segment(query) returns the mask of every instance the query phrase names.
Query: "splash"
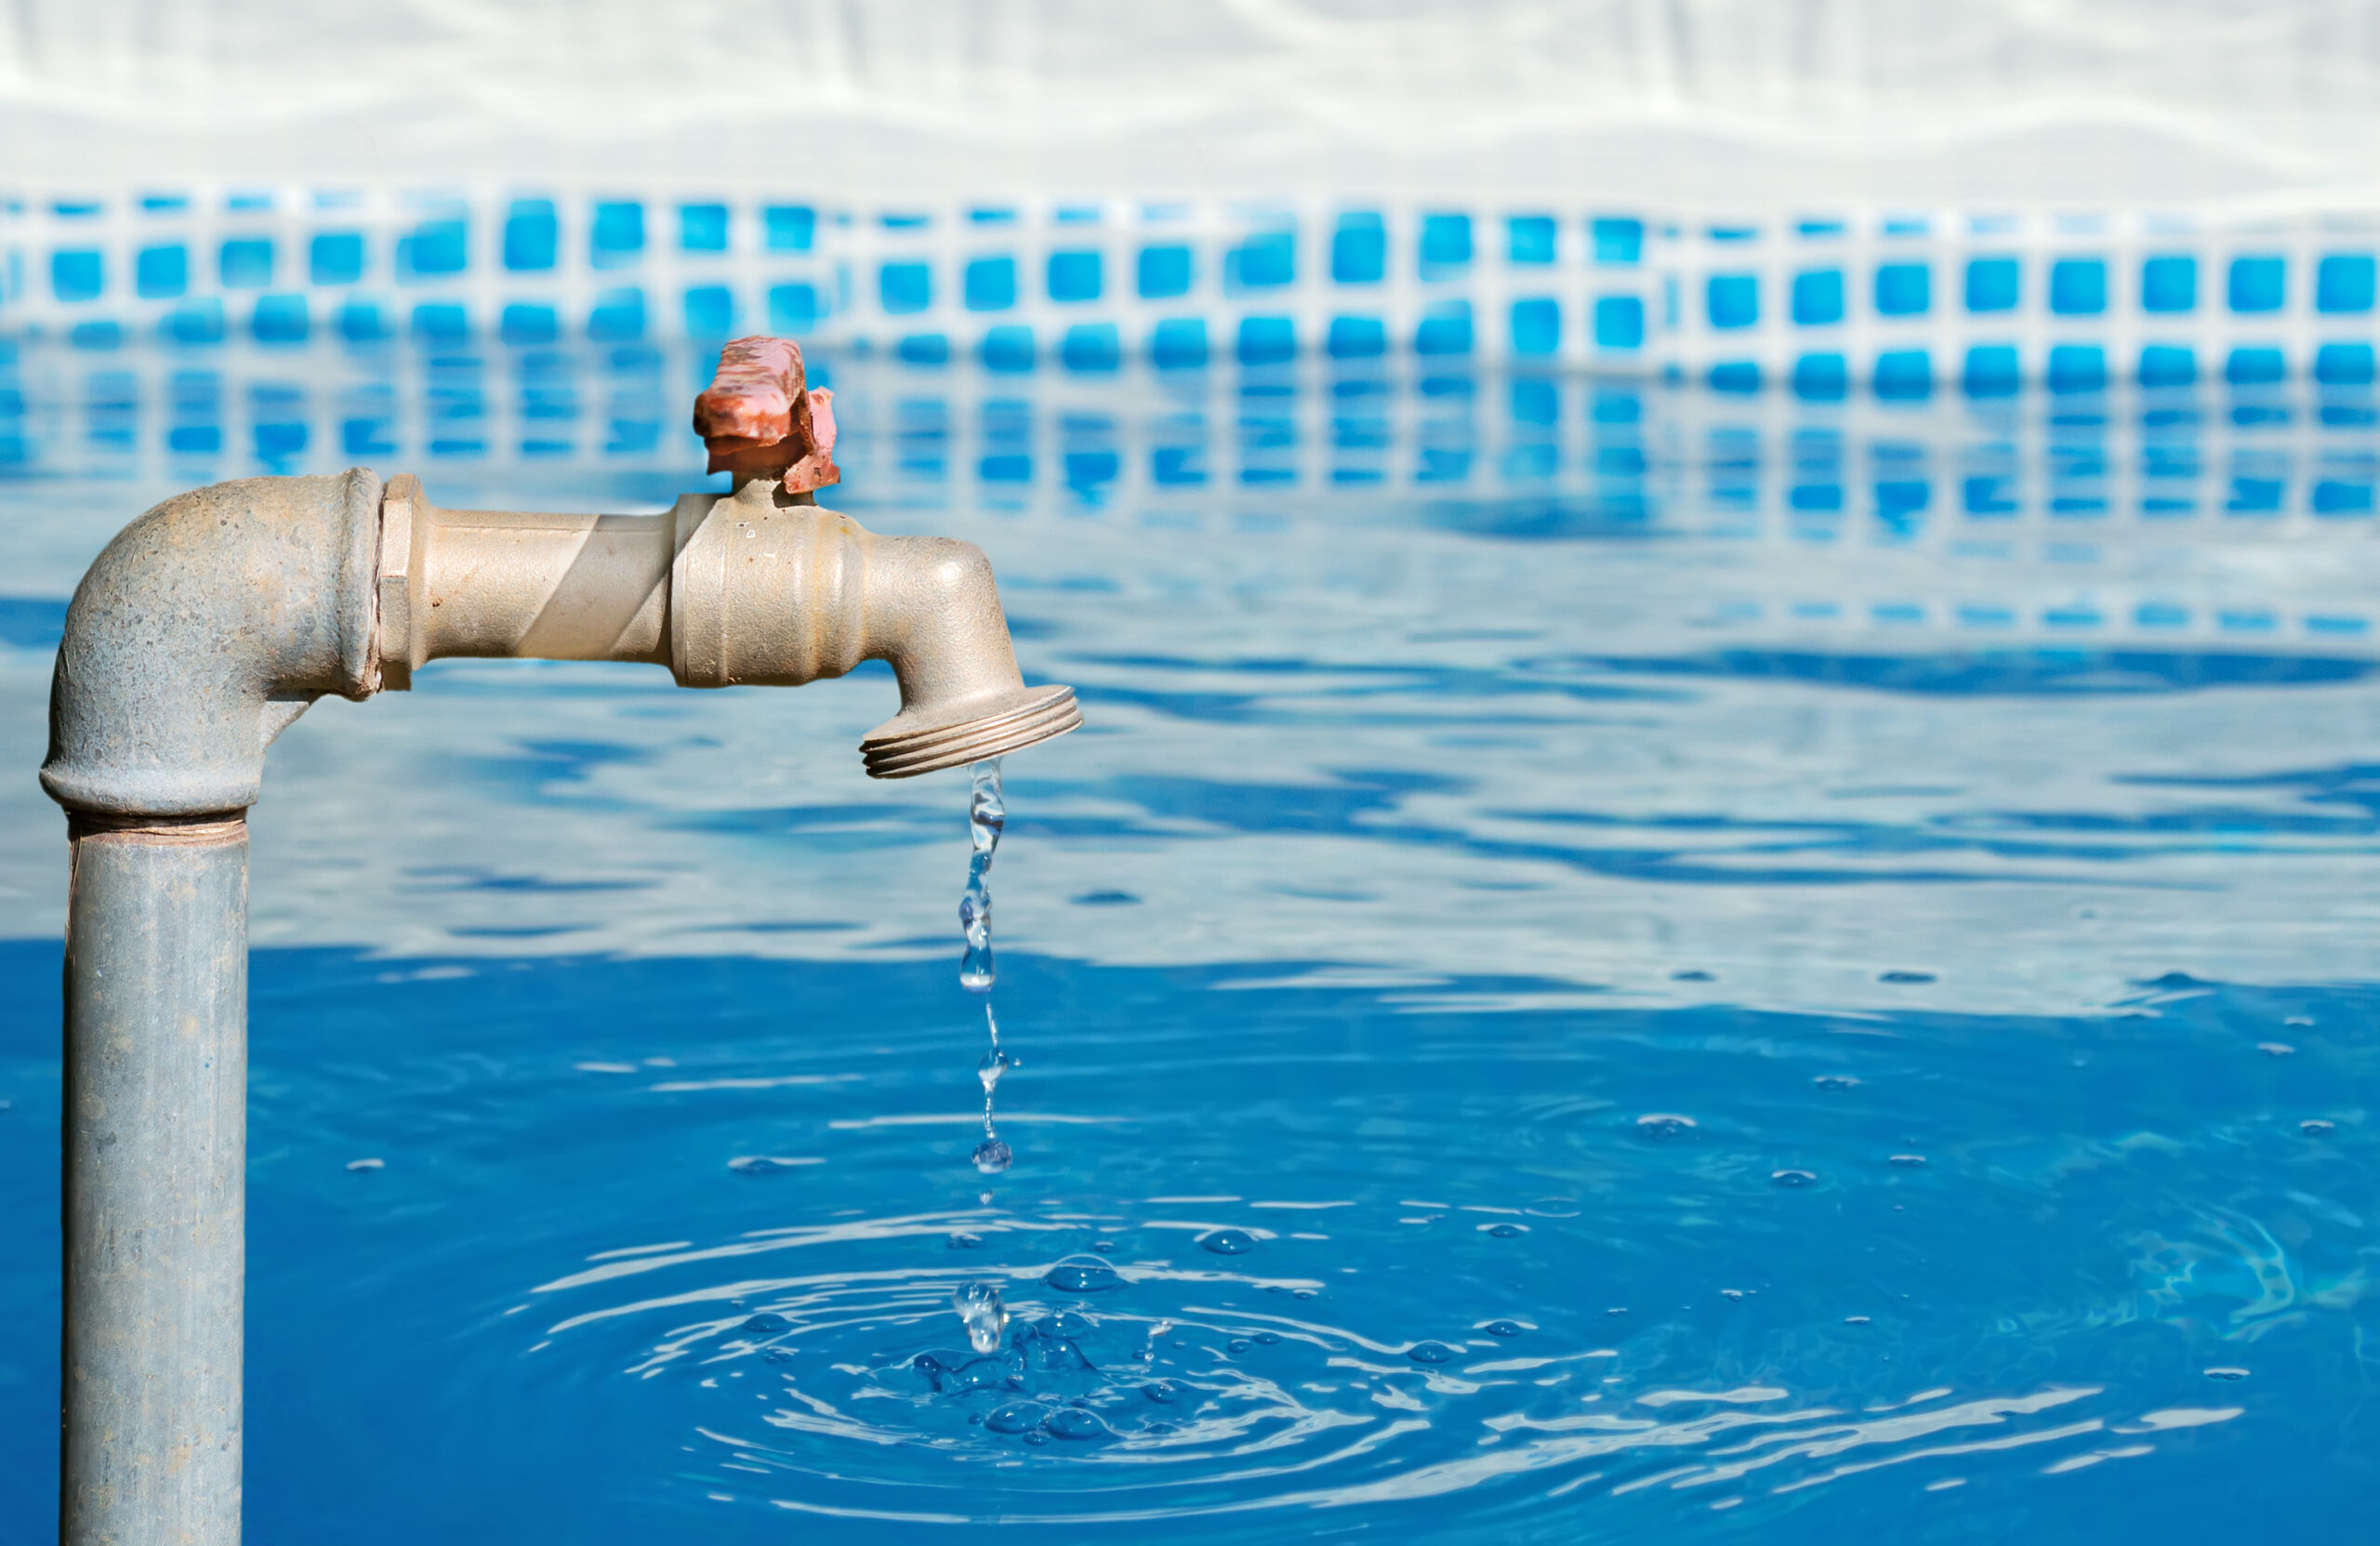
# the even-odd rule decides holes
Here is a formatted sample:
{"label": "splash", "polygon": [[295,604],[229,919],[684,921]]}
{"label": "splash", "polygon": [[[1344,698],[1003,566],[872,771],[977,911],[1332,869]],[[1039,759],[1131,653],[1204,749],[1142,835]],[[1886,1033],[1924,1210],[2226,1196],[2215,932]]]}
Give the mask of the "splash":
{"label": "splash", "polygon": [[953,1295],[953,1307],[965,1326],[971,1348],[978,1354],[988,1354],[1000,1348],[1008,1315],[997,1285],[977,1280],[960,1286]]}

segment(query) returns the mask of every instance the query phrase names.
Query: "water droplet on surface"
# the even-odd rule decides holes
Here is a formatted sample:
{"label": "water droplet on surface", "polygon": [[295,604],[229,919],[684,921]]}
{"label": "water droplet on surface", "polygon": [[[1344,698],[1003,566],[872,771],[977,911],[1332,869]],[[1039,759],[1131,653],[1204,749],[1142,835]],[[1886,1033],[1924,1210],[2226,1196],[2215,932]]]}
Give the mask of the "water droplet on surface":
{"label": "water droplet on surface", "polygon": [[1635,1130],[1639,1137],[1650,1142],[1669,1142],[1692,1134],[1698,1125],[1692,1117],[1673,1114],[1649,1114],[1636,1118]]}
{"label": "water droplet on surface", "polygon": [[1895,1167],[1905,1168],[1922,1168],[1927,1164],[1926,1156],[1918,1154],[1903,1153],[1890,1156],[1888,1162]]}
{"label": "water droplet on surface", "polygon": [[1775,1170],[1770,1178],[1774,1185],[1787,1189],[1804,1188],[1814,1184],[1818,1179],[1815,1173],[1806,1170],[1792,1169]]}
{"label": "water droplet on surface", "polygon": [[1222,1228],[1210,1231],[1197,1237],[1201,1248],[1213,1254],[1234,1256],[1248,1254],[1255,1249],[1257,1243],[1254,1237],[1246,1232],[1236,1228]]}
{"label": "water droplet on surface", "polygon": [[1450,1362],[1461,1356],[1461,1350],[1437,1341],[1425,1341],[1415,1343],[1408,1350],[1406,1355],[1411,1362],[1423,1365],[1439,1365]]}
{"label": "water droplet on surface", "polygon": [[996,1174],[1005,1172],[1012,1164],[1012,1155],[1009,1145],[998,1138],[986,1137],[973,1149],[971,1158],[976,1169],[983,1174]]}
{"label": "water droplet on surface", "polygon": [[1074,905],[1100,906],[1138,905],[1142,899],[1135,894],[1118,890],[1104,889],[1078,894],[1070,899]]}
{"label": "water droplet on surface", "polygon": [[774,1334],[788,1330],[793,1323],[784,1315],[763,1311],[751,1316],[741,1324],[739,1329],[762,1334]]}
{"label": "water droplet on surface", "polygon": [[1183,1394],[1181,1387],[1169,1381],[1160,1381],[1151,1382],[1141,1387],[1142,1393],[1148,1400],[1160,1404],[1171,1404],[1177,1402]]}
{"label": "water droplet on surface", "polygon": [[1489,1335],[1500,1338],[1511,1338],[1522,1335],[1526,1328],[1518,1322],[1508,1319],[1498,1319],[1488,1322],[1482,1328]]}
{"label": "water droplet on surface", "polygon": [[1083,1442],[1113,1437],[1112,1432],[1099,1417],[1091,1411],[1070,1406],[1052,1412],[1045,1421],[1047,1434],[1057,1439],[1075,1442]]}
{"label": "water droplet on surface", "polygon": [[2228,1367],[2207,1368],[2203,1372],[2207,1378],[2227,1381],[2234,1381],[2245,1380],[2250,1376],[2250,1370],[2244,1368]]}
{"label": "water droplet on surface", "polygon": [[1087,1255],[1072,1255],[1055,1263],[1043,1279],[1044,1284],[1064,1292],[1085,1293],[1104,1291],[1119,1287],[1122,1280],[1115,1269],[1100,1257]]}
{"label": "water droplet on surface", "polygon": [[1279,1334],[1267,1331],[1260,1331],[1254,1335],[1252,1340],[1259,1345],[1271,1346],[1279,1344],[1282,1340]]}
{"label": "water droplet on surface", "polygon": [[1235,1338],[1226,1343],[1226,1352],[1232,1354],[1243,1354],[1250,1350],[1254,1345],[1252,1341],[1247,1339]]}
{"label": "water droplet on surface", "polygon": [[1712,973],[1699,970],[1686,970],[1671,972],[1671,980],[1680,982],[1710,982],[1715,980]]}
{"label": "water droplet on surface", "polygon": [[946,1248],[952,1249],[981,1249],[985,1243],[981,1236],[963,1232],[954,1232],[947,1235],[945,1241]]}
{"label": "water droplet on surface", "polygon": [[1092,1250],[1101,1254],[1111,1253],[1117,1249],[1113,1241],[1101,1240],[1092,1242]]}
{"label": "water droplet on surface", "polygon": [[2325,1119],[2314,1118],[2302,1121],[2297,1125],[2301,1134],[2310,1137],[2318,1137],[2329,1135],[2335,1130],[2335,1123]]}
{"label": "water droplet on surface", "polygon": [[992,1432],[1007,1434],[1029,1434],[1042,1425],[1047,1416],[1047,1408],[1035,1402],[1016,1402],[996,1408],[984,1420],[984,1425]]}
{"label": "water droplet on surface", "polygon": [[1844,1317],[1844,1324],[1850,1326],[1865,1326],[1871,1324],[1871,1317],[1863,1315],[1848,1315]]}
{"label": "water droplet on surface", "polygon": [[1832,1090],[1843,1090],[1857,1087],[1860,1082],[1856,1077],[1839,1074],[1828,1074],[1816,1077],[1813,1082],[1819,1089]]}
{"label": "water droplet on surface", "polygon": [[1929,984],[1937,981],[1936,974],[1923,971],[1895,970],[1880,973],[1877,979],[1880,983],[1900,984]]}
{"label": "water droplet on surface", "polygon": [[1527,1232],[1527,1226],[1509,1222],[1501,1222],[1480,1226],[1481,1232],[1496,1238],[1513,1238]]}
{"label": "water droplet on surface", "polygon": [[377,1170],[385,1168],[385,1161],[378,1157],[364,1157],[347,1162],[345,1169],[351,1172],[360,1172]]}
{"label": "water droplet on surface", "polygon": [[2311,1018],[2306,1017],[2294,1016],[2285,1018],[2284,1024],[2293,1027],[2311,1027],[2315,1023]]}
{"label": "water droplet on surface", "polygon": [[979,1354],[988,1354],[999,1349],[1008,1316],[998,1288],[995,1284],[978,1281],[961,1285],[953,1294],[952,1304],[964,1325],[971,1347]]}
{"label": "water droplet on surface", "polygon": [[1739,1302],[1745,1298],[1744,1290],[1730,1288],[1722,1288],[1719,1292],[1723,1299],[1732,1302]]}
{"label": "water droplet on surface", "polygon": [[2293,1045],[2278,1041],[2264,1041],[2256,1044],[2256,1050],[2269,1056],[2278,1057],[2284,1057],[2294,1054],[2296,1050]]}

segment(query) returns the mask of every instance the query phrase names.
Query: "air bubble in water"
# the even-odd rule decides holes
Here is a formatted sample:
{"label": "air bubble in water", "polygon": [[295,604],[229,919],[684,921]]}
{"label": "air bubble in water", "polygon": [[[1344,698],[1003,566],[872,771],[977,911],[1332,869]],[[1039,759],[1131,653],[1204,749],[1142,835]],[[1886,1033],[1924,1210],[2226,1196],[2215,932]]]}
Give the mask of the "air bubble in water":
{"label": "air bubble in water", "polygon": [[1039,1428],[1046,1417],[1046,1409],[1038,1403],[1017,1402],[995,1409],[984,1421],[984,1426],[994,1432],[1008,1434],[1026,1434]]}
{"label": "air bubble in water", "polygon": [[1046,1285],[1064,1292],[1079,1293],[1103,1291],[1119,1287],[1122,1278],[1110,1264],[1095,1255],[1077,1254],[1064,1258],[1051,1268],[1043,1280]]}
{"label": "air bubble in water", "polygon": [[1091,1441],[1113,1436],[1112,1432],[1098,1416],[1090,1411],[1067,1406],[1051,1413],[1044,1423],[1047,1434],[1058,1439],[1078,1442]]}
{"label": "air bubble in water", "polygon": [[979,1281],[961,1285],[953,1295],[952,1302],[965,1328],[971,1347],[980,1355],[998,1352],[1007,1322],[1007,1313],[996,1284]]}

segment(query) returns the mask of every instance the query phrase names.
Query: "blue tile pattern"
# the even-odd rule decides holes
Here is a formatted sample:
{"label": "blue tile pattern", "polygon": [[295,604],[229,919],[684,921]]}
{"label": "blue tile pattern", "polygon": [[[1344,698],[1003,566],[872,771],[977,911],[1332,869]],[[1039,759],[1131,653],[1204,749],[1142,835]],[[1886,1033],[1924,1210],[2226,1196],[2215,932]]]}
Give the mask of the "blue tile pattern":
{"label": "blue tile pattern", "polygon": [[198,188],[0,202],[0,337],[67,340],[86,351],[152,340],[185,349],[291,344],[324,336],[360,346],[480,338],[617,344],[716,337],[762,328],[945,368],[1100,370],[1108,359],[1181,365],[1216,353],[1256,369],[1304,358],[1506,361],[1826,396],[1841,382],[1903,401],[1946,390],[1996,397],[2028,385],[2260,383],[2289,377],[2350,380],[2373,347],[2380,235],[2334,219],[2267,222],[2250,233],[2182,216],[1907,212],[1873,218],[1815,211],[1788,222],[1682,221],[1649,211],[1341,202],[1265,205],[1108,202],[866,209],[814,200],[655,195]]}

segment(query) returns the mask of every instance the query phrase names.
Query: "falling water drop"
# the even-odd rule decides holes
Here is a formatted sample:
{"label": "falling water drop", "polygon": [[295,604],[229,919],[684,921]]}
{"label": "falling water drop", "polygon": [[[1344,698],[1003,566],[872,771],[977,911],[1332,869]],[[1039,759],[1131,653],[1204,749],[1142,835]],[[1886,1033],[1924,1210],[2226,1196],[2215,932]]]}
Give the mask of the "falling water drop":
{"label": "falling water drop", "polygon": [[985,1011],[990,1046],[979,1066],[979,1077],[984,1092],[984,1136],[972,1153],[972,1159],[980,1173],[994,1174],[1005,1171],[1013,1160],[1010,1147],[998,1137],[995,1127],[994,1092],[1001,1074],[1010,1064],[999,1045],[998,1027],[990,1004],[986,1002]]}

